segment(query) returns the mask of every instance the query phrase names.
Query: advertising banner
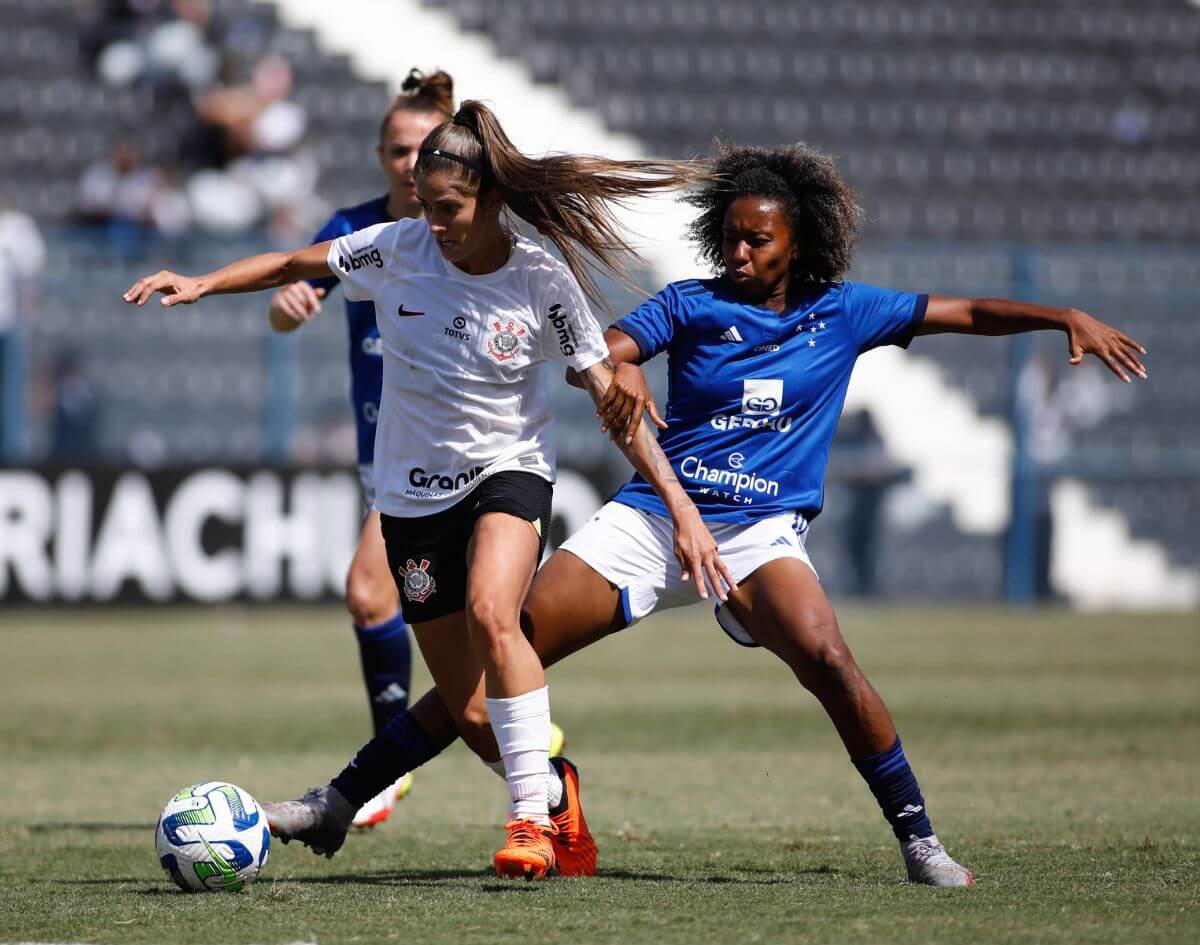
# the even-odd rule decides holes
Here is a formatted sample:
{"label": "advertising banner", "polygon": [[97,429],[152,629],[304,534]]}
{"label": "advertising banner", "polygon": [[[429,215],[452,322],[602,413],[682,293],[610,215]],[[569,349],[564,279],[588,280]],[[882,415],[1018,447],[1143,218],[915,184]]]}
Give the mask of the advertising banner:
{"label": "advertising banner", "polygon": [[[213,466],[163,470],[39,468],[0,469],[0,606],[16,603],[156,603],[302,600],[331,600],[343,595],[345,578],[360,531],[364,510],[357,474],[343,469],[234,468]],[[555,492],[552,544],[583,524],[601,504],[601,492],[585,474],[560,467]]]}

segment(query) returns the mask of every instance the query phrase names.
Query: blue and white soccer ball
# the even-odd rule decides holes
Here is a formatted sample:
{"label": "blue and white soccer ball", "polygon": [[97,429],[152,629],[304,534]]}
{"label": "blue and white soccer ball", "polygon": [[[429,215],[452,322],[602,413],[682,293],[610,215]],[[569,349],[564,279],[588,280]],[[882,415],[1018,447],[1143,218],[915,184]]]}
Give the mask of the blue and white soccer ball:
{"label": "blue and white soccer ball", "polygon": [[168,800],[156,825],[155,844],[162,867],[181,889],[192,892],[241,890],[254,880],[267,861],[270,839],[266,816],[254,798],[244,790],[226,782],[210,781],[185,787]]}

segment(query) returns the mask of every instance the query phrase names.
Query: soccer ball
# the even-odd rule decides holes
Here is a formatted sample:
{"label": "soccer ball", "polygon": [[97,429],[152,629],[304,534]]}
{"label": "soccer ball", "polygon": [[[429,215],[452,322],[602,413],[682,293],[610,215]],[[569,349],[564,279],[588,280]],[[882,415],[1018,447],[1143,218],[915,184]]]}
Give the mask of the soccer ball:
{"label": "soccer ball", "polygon": [[253,797],[242,789],[226,782],[208,781],[185,787],[169,799],[158,820],[155,836],[156,850],[163,868],[182,890],[192,892],[217,891],[237,891],[252,883],[268,859],[270,836],[265,815]]}

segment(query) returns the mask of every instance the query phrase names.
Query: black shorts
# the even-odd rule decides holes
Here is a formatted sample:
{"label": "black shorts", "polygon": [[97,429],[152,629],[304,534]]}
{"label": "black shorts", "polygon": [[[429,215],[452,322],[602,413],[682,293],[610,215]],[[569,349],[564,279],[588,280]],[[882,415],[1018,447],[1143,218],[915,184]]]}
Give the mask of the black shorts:
{"label": "black shorts", "polygon": [[508,513],[534,523],[540,537],[537,560],[541,560],[549,535],[553,486],[539,475],[522,471],[502,471],[487,478],[458,503],[445,511],[422,517],[397,517],[381,514],[382,529],[390,570],[400,592],[404,620],[411,625],[463,610],[465,606],[467,579],[467,549],[476,523],[483,515],[494,512]]}

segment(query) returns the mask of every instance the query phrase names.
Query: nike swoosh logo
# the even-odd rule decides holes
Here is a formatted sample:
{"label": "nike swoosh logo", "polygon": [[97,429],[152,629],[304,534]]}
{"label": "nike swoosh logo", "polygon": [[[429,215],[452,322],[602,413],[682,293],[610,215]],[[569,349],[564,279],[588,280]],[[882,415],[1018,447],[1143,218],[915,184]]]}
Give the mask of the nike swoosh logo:
{"label": "nike swoosh logo", "polygon": [[419,311],[411,311],[413,310],[406,311],[402,303],[398,309],[398,315],[402,317],[417,316],[424,316],[427,312]]}

